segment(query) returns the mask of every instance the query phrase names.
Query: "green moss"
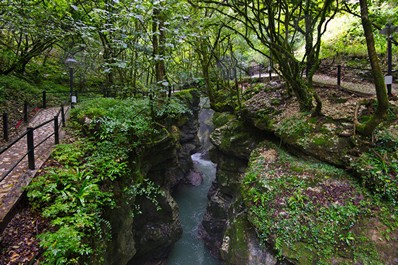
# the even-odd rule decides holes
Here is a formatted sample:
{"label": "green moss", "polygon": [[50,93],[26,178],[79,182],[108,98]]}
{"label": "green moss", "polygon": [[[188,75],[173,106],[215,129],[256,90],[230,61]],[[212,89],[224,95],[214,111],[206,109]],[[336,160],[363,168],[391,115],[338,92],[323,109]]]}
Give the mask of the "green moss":
{"label": "green moss", "polygon": [[235,264],[243,264],[247,259],[249,255],[248,250],[246,231],[248,230],[248,224],[246,220],[241,216],[233,220],[233,221],[227,229],[225,233],[224,238],[228,238],[228,252],[221,252],[224,260],[233,262]]}
{"label": "green moss", "polygon": [[318,134],[310,140],[312,144],[320,146],[328,147],[333,145],[333,142],[331,142],[332,139],[330,135],[326,134]]}
{"label": "green moss", "polygon": [[182,90],[174,93],[173,96],[175,96],[182,100],[186,102],[191,102],[193,98],[193,93],[197,93],[199,92],[195,89],[185,89],[187,90]]}
{"label": "green moss", "polygon": [[282,255],[290,261],[295,263],[296,264],[315,264],[318,260],[316,253],[310,246],[311,245],[301,242],[296,242],[293,247],[286,246],[282,247]]}
{"label": "green moss", "polygon": [[[262,143],[252,154],[248,170],[245,175],[242,187],[242,194],[249,213],[249,220],[255,227],[259,237],[264,243],[272,242],[280,257],[284,257],[296,264],[349,264],[355,261],[367,264],[380,264],[382,254],[392,250],[396,247],[373,241],[373,234],[368,230],[387,231],[396,231],[395,227],[382,224],[379,206],[381,201],[376,201],[348,175],[342,170],[322,163],[308,161],[294,157],[284,152],[271,143]],[[379,220],[368,227],[362,225],[362,221],[378,215]],[[389,249],[381,249],[384,245]],[[387,216],[391,219],[391,212]],[[367,249],[370,254],[366,256]],[[396,223],[395,218],[391,223]],[[380,232],[381,238],[384,233]],[[359,232],[363,230],[368,233]]]}
{"label": "green moss", "polygon": [[313,126],[309,123],[307,119],[307,115],[302,113],[299,113],[299,114],[291,116],[291,117],[284,119],[276,126],[276,134],[282,138],[283,139],[290,139],[291,141],[295,141],[300,140],[302,141],[306,139],[306,138],[313,128]]}
{"label": "green moss", "polygon": [[216,128],[219,127],[221,127],[230,121],[230,120],[235,119],[236,119],[234,115],[226,112],[215,112],[213,118],[213,123]]}

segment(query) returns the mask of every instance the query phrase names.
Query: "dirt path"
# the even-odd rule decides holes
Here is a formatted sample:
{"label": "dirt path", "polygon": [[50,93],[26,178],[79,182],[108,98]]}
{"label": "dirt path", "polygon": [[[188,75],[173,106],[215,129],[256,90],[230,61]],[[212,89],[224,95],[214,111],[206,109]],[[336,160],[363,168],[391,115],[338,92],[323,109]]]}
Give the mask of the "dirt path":
{"label": "dirt path", "polygon": [[[346,90],[365,94],[374,95],[375,93],[375,89],[374,84],[365,82],[359,83],[349,82],[341,80],[341,87]],[[337,85],[337,80],[335,77],[331,77],[327,75],[318,74],[313,77],[313,81],[320,84],[333,85]]]}

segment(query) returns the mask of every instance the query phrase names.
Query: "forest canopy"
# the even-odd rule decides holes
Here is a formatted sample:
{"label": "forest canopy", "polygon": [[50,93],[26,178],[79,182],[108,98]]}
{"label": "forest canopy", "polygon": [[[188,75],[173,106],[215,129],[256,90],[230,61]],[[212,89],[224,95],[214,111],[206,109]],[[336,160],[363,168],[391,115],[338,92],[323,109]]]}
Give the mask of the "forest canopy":
{"label": "forest canopy", "polygon": [[[2,0],[0,18],[0,75],[19,75],[37,82],[50,79],[67,84],[68,72],[64,62],[68,58],[74,58],[79,62],[75,71],[79,90],[102,90],[108,95],[127,97],[139,91],[153,91],[158,92],[171,91],[171,87],[202,86],[214,105],[214,94],[217,89],[228,86],[228,81],[250,74],[250,66],[256,65],[259,71],[273,70],[284,79],[289,94],[297,98],[302,111],[310,111],[317,115],[322,114],[322,102],[312,86],[313,78],[323,60],[342,63],[351,58],[364,58],[367,63],[367,44],[362,27],[360,1],[340,1],[336,0],[318,1],[302,0],[293,2],[285,0],[274,1],[264,0],[251,1],[173,0],[149,1],[127,0],[77,1],[62,0],[46,1],[29,0],[25,1]],[[394,15],[398,9],[396,2],[374,0],[367,6],[369,23],[378,59],[382,61],[381,70],[385,68],[387,44],[386,36],[379,33],[387,24],[394,25],[398,20]],[[235,88],[239,106],[239,91]]]}

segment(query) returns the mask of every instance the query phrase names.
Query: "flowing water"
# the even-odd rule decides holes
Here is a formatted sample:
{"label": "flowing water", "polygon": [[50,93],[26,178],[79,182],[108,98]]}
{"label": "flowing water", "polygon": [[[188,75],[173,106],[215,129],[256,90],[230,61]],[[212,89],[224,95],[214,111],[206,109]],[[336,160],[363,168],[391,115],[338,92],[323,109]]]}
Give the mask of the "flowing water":
{"label": "flowing water", "polygon": [[202,153],[197,153],[192,155],[192,159],[198,172],[203,173],[203,180],[202,184],[198,186],[186,185],[181,186],[176,192],[173,197],[177,202],[179,206],[179,213],[181,222],[183,229],[183,234],[181,239],[177,241],[167,261],[167,265],[217,265],[221,264],[217,259],[210,254],[209,250],[205,247],[203,242],[198,236],[198,229],[207,206],[207,194],[211,184],[215,177],[216,172],[216,168],[215,164],[208,160],[202,158]]}
{"label": "flowing water", "polygon": [[[195,166],[196,171],[202,174],[203,178],[203,182],[198,186],[186,185],[180,186],[173,196],[179,206],[179,214],[183,232],[182,238],[176,242],[174,247],[167,261],[167,265],[221,265],[220,261],[211,255],[209,250],[204,246],[204,242],[198,237],[198,229],[206,209],[208,200],[207,195],[212,182],[215,178],[216,172],[216,165],[203,157],[206,157],[200,153],[196,153],[191,156]],[[203,153],[207,152],[211,145],[209,135],[212,129],[211,121],[213,110],[203,108],[199,116],[200,127],[198,135],[203,149]],[[202,106],[206,104],[206,98],[202,102]]]}

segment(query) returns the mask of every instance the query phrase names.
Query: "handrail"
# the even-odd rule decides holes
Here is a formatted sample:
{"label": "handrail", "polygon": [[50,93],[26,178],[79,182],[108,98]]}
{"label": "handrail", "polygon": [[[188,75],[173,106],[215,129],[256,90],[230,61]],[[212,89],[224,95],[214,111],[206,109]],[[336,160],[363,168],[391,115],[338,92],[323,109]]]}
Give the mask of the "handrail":
{"label": "handrail", "polygon": [[26,136],[27,132],[25,132],[12,142],[11,143],[7,145],[8,146],[4,148],[0,151],[0,155],[4,153],[4,152],[10,148],[20,140],[24,137]]}
{"label": "handrail", "polygon": [[15,163],[14,164],[9,170],[2,175],[0,179],[0,183],[13,171],[24,158],[26,158],[26,157],[28,154],[28,152],[27,152]]}
{"label": "handrail", "polygon": [[[1,155],[8,150],[18,142],[26,136],[28,144],[28,149],[26,153],[15,163],[11,166],[12,167],[0,177],[0,183],[20,164],[22,160],[28,156],[28,169],[35,170],[35,164],[34,151],[37,147],[41,145],[49,139],[54,136],[55,144],[59,144],[59,135],[58,131],[65,123],[65,116],[67,112],[71,110],[72,106],[68,104],[66,111],[64,108],[66,101],[61,106],[54,117],[34,127],[30,127],[23,133],[1,150],[0,151],[0,155]],[[54,132],[48,135],[42,140],[38,144],[34,145],[33,135],[34,131],[52,122],[54,122]],[[145,94],[153,98],[153,92],[139,91],[135,92]],[[61,114],[61,123],[58,122]],[[45,98],[45,94],[43,90],[43,99]],[[43,107],[45,104],[43,101]]]}
{"label": "handrail", "polygon": [[[53,118],[43,122],[35,127],[27,128],[27,131],[22,134],[0,151],[0,155],[9,149],[26,136],[27,136],[28,147],[28,151],[15,163],[0,177],[0,182],[4,180],[21,162],[28,155],[28,168],[32,170],[35,168],[34,163],[35,158],[34,157],[34,150],[45,142],[53,136],[58,136],[58,130],[62,127],[62,123],[56,127],[54,125],[54,132],[50,134],[43,139],[38,143],[34,146],[33,136],[33,132],[38,129],[52,122],[55,124],[54,120],[56,119],[58,123],[58,121],[60,114],[63,118],[66,113],[62,104],[60,109],[57,113]],[[55,137],[55,143],[57,144],[59,140]],[[29,155],[33,153],[33,157]],[[68,112],[70,108],[67,108]],[[29,139],[30,136],[33,139]]]}
{"label": "handrail", "polygon": [[46,121],[41,124],[40,124],[35,127],[33,127],[34,130],[38,129],[44,126],[53,121],[53,119]]}

